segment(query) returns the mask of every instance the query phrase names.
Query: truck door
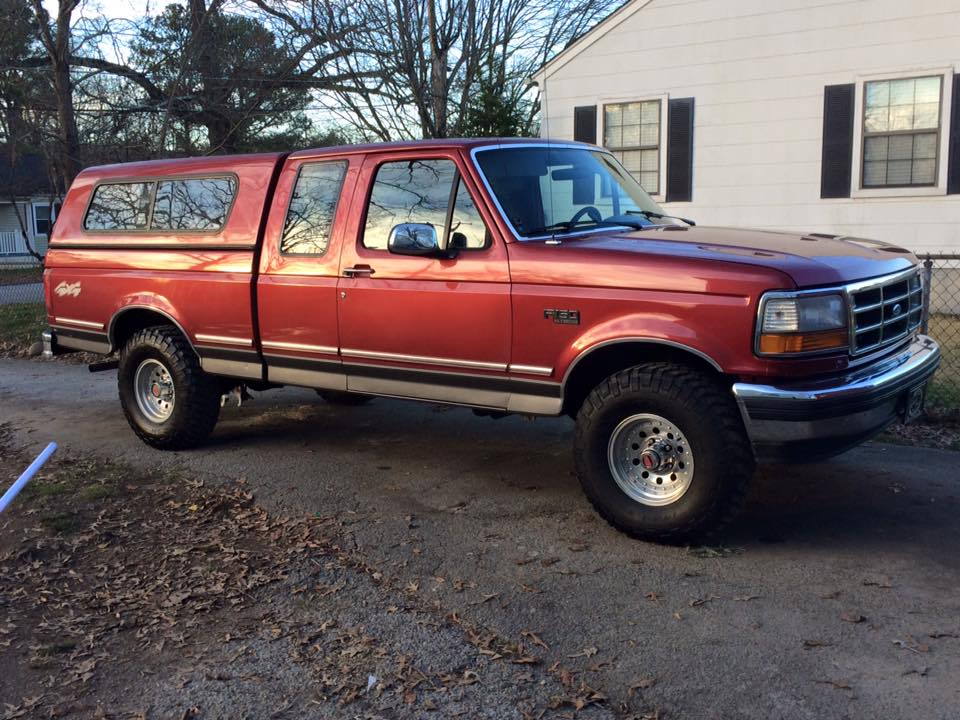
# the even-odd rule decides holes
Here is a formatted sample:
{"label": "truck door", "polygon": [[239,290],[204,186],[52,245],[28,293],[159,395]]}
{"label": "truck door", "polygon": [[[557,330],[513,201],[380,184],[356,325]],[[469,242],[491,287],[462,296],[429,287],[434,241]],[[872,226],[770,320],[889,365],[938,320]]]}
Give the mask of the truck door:
{"label": "truck door", "polygon": [[[493,225],[478,202],[471,178],[465,177],[459,152],[430,149],[375,154],[366,156],[355,196],[356,209],[351,215],[351,227],[343,245],[338,299],[341,353],[349,390],[501,408],[508,406],[510,390],[507,377],[511,336],[511,311],[508,261],[504,244],[487,230]],[[456,245],[460,251],[455,258],[402,255],[387,251],[390,232],[405,223],[432,227],[439,242]]]}
{"label": "truck door", "polygon": [[338,352],[337,297],[340,243],[353,189],[361,167],[361,158],[295,155],[289,158],[279,176],[263,244],[257,293],[260,339],[269,381],[319,388],[346,389],[346,382]]}

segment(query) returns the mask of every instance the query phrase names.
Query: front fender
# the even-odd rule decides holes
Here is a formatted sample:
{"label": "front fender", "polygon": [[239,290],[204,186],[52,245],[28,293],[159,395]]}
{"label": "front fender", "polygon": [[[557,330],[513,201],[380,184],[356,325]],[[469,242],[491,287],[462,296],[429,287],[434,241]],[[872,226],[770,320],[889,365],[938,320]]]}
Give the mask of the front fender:
{"label": "front fender", "polygon": [[752,319],[744,298],[728,298],[730,302],[725,312],[708,312],[703,304],[697,307],[703,312],[704,322],[695,322],[690,318],[667,312],[649,313],[635,312],[608,319],[586,328],[574,341],[564,348],[558,359],[555,373],[565,381],[575,366],[592,353],[601,348],[620,343],[636,343],[641,342],[669,346],[695,355],[722,373],[733,372],[744,354],[750,355],[752,331]]}

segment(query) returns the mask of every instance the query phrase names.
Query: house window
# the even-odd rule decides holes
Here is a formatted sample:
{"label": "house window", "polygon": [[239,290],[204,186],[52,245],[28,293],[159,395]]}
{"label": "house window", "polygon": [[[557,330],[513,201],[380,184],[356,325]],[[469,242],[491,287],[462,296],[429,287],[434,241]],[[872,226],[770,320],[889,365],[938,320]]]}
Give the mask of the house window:
{"label": "house window", "polygon": [[49,236],[52,226],[53,217],[51,213],[51,205],[34,205],[33,208],[35,233],[38,235],[44,235]]}
{"label": "house window", "polygon": [[938,177],[938,150],[940,143],[942,76],[922,77],[872,81],[864,83],[863,145],[862,188],[873,188],[921,186],[936,186]]}
{"label": "house window", "polygon": [[656,195],[660,193],[660,136],[661,100],[656,100],[622,103],[604,105],[604,146],[612,152],[648,193]]}

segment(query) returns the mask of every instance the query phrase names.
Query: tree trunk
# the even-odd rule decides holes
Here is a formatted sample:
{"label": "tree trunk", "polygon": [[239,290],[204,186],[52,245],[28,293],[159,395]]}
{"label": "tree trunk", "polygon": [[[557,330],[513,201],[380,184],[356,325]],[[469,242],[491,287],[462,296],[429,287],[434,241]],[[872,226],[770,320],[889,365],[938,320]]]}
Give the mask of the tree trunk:
{"label": "tree trunk", "polygon": [[207,130],[209,148],[208,153],[237,153],[237,125],[228,118],[216,112],[207,112],[203,123]]}
{"label": "tree trunk", "polygon": [[428,0],[428,28],[430,51],[430,81],[431,109],[433,117],[433,136],[437,138],[447,138],[447,54],[446,49],[441,50],[437,36],[437,21],[435,9],[435,0]]}
{"label": "tree trunk", "polygon": [[63,60],[54,63],[53,70],[61,148],[60,158],[58,163],[64,188],[68,188],[81,169],[79,133],[76,124],[72,92],[72,81],[70,75],[70,67],[64,55]]}
{"label": "tree trunk", "polygon": [[72,14],[80,0],[59,0],[55,31],[51,32],[49,15],[43,6],[41,0],[33,0],[33,5],[39,26],[41,40],[50,59],[58,121],[59,146],[56,163],[64,189],[68,188],[82,167],[79,136],[76,121],[72,91],[73,87],[70,75],[70,46]]}

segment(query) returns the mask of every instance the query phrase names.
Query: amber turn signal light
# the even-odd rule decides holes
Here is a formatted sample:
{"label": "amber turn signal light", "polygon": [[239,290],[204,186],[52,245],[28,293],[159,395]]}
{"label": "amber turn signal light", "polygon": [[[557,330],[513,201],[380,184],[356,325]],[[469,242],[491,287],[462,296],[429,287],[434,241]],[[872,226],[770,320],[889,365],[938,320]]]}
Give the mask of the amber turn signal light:
{"label": "amber turn signal light", "polygon": [[782,354],[797,353],[833,349],[845,349],[848,345],[848,334],[846,328],[833,330],[803,333],[761,334],[759,340],[759,351],[764,354]]}

